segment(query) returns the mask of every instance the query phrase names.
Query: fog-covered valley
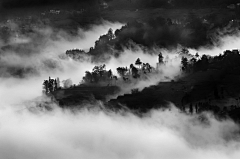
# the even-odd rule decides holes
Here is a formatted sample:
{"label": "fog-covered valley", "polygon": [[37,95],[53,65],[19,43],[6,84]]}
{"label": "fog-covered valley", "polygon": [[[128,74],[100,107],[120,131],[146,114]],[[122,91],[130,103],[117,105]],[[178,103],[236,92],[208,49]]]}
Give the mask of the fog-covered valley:
{"label": "fog-covered valley", "polygon": [[[124,19],[126,15],[118,15],[119,9],[115,11],[101,8],[98,16],[107,17],[116,14],[124,20],[108,20],[101,18],[85,25],[58,23],[51,17],[48,22],[41,18],[45,16],[42,11],[37,18],[24,16],[20,18],[10,16],[1,21],[0,44],[0,158],[33,159],[102,158],[107,159],[138,158],[161,158],[172,159],[176,158],[193,159],[213,158],[226,159],[236,159],[240,158],[239,125],[239,59],[239,20],[230,18],[226,14],[227,23],[221,21],[221,25],[207,16],[199,16],[197,12],[189,12],[186,19],[171,19],[164,17],[147,17],[142,15],[150,10],[128,11],[134,14],[140,12],[136,19],[132,18]],[[102,101],[98,96],[105,96],[104,92],[113,87],[117,87],[118,91],[108,94]],[[49,84],[52,79],[54,84]]]}

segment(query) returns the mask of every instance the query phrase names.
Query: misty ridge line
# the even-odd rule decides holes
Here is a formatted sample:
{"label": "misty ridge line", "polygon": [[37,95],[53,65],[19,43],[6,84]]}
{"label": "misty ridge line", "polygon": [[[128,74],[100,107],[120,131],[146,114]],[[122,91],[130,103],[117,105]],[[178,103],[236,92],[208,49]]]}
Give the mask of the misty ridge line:
{"label": "misty ridge line", "polygon": [[[56,60],[59,58],[55,55],[61,55],[66,49],[64,49],[65,45],[61,42],[67,42],[63,39],[71,39],[67,34],[63,32],[58,32],[61,33],[57,36],[53,36],[54,40],[52,41],[46,41],[48,42],[44,45],[48,46],[45,48],[43,45],[44,51],[41,51],[43,52],[47,52],[43,54],[45,56],[41,56],[41,52],[37,50],[38,54],[40,52],[40,53],[36,58],[34,57],[30,59],[26,60],[25,59],[18,56],[15,56],[15,54],[13,51],[13,58],[12,58],[10,53],[9,55],[6,56],[10,56],[4,60],[4,55],[2,58],[5,62],[10,63],[10,66],[13,65],[21,66],[23,64],[29,66],[30,66],[34,63],[34,64],[38,63],[40,64],[40,68],[37,67],[39,66],[36,66],[39,71],[45,70],[47,72],[51,70],[56,70],[56,72],[66,69],[66,64],[68,68],[76,68],[76,66],[74,66],[77,62],[73,61],[69,64],[68,62],[61,59],[59,60],[61,61]],[[43,30],[40,29],[39,32],[43,34],[43,37],[47,35],[48,38],[50,34],[51,36],[51,29]],[[142,49],[142,48],[138,46],[133,43],[129,45],[132,47],[136,47],[132,49],[137,51],[137,52]],[[72,39],[70,42],[70,46],[66,45],[69,48],[74,48],[71,44],[73,43]],[[153,54],[159,51],[159,49],[154,49]],[[120,64],[123,66],[129,65],[130,63],[126,64]],[[89,64],[91,65],[89,71],[95,65]],[[13,28],[16,28],[16,24],[10,24],[13,25]],[[153,67],[157,63],[153,62],[152,62]],[[15,58],[14,62],[11,63],[11,60]],[[150,51],[143,51],[144,53],[148,53]],[[30,69],[30,73],[35,71]],[[36,63],[36,59],[39,60],[41,61],[37,62]],[[80,76],[77,83],[78,83],[81,78]],[[82,36],[80,32],[81,37],[85,37],[84,36],[83,34]],[[69,77],[64,78],[68,80]],[[81,74],[82,78],[84,73]],[[24,39],[23,42],[27,42]],[[76,43],[72,44],[76,46]],[[137,55],[136,53],[136,57],[140,57]],[[86,67],[86,63],[82,65],[85,65]],[[48,74],[46,77],[50,76]],[[56,47],[54,49],[53,45],[54,46]],[[17,61],[18,62],[20,63],[18,65]],[[115,60],[115,62],[117,61],[119,60]],[[29,64],[28,65],[29,60],[30,62]],[[26,46],[22,47],[25,48],[25,47]],[[117,68],[116,65],[115,68]],[[57,43],[60,42],[59,44]],[[58,48],[57,50],[55,49]],[[33,62],[30,61],[35,61]]]}
{"label": "misty ridge line", "polygon": [[[74,39],[73,37],[61,31],[60,30],[57,34],[53,34],[52,31],[52,29],[43,29],[37,30],[36,29],[34,30],[38,33],[40,33],[40,38],[42,33],[43,35],[43,37],[50,38],[51,38],[54,40],[52,43],[50,40],[49,45],[54,45],[56,40],[63,41],[61,40],[68,39]],[[30,52],[32,53],[37,50],[36,46],[40,45],[39,44],[38,42],[37,44],[33,44],[33,47],[35,48],[30,49],[26,47],[23,45],[22,47],[18,48],[13,47],[13,48],[10,47],[10,51],[11,49],[16,49],[20,54],[21,50],[21,48],[24,52],[23,56],[26,52]],[[26,43],[29,41],[28,38],[24,38],[24,36],[23,35],[23,39],[16,37],[15,38],[15,42],[14,40],[10,40],[10,45],[16,43],[16,42],[21,44],[22,43]],[[95,57],[95,52],[97,53],[99,50],[101,53],[101,49],[98,50],[97,45],[97,43],[102,37],[104,42],[104,40],[105,36],[101,36],[95,43],[95,49],[97,49],[94,53],[94,49],[91,49],[92,48],[91,46],[90,50],[89,54],[94,55],[93,57]],[[106,54],[99,53],[99,54],[100,55],[96,54],[96,58],[92,59],[98,61],[105,60],[105,58]],[[57,62],[45,60],[47,62],[43,65],[45,65],[51,69],[55,67],[53,66],[58,64],[55,63]],[[16,24],[10,22],[9,24],[11,29],[12,28],[14,29],[18,28]],[[117,32],[117,29],[115,33],[120,32],[119,29]],[[34,38],[36,39],[37,37],[39,40],[39,36],[38,36]],[[132,24],[129,26],[133,25],[137,25],[135,24]],[[97,57],[99,56],[104,56],[102,57]],[[80,35],[81,38],[81,32],[79,35]],[[31,68],[29,68],[30,70],[31,73]],[[123,27],[121,28],[125,28],[127,27]],[[61,50],[62,53],[64,49],[63,50]],[[106,57],[107,59],[110,57]],[[82,35],[83,37],[85,36],[83,35]],[[131,45],[129,46],[130,48],[131,46]],[[132,46],[133,48],[134,46],[134,45]],[[8,50],[8,48],[5,49]],[[48,36],[51,35],[50,37]],[[42,47],[44,47],[43,45]],[[60,50],[58,51],[60,52]],[[111,52],[110,54],[112,54]],[[118,54],[117,52],[116,54]],[[30,59],[29,61],[31,61]],[[40,42],[41,44],[41,41]],[[114,48],[113,49],[114,51]]]}
{"label": "misty ridge line", "polygon": [[[57,57],[56,59],[56,52],[58,56],[59,54],[59,53],[63,52],[68,49],[64,49],[64,47],[73,48],[72,45],[72,43],[74,42],[70,41],[71,42],[70,46],[64,45],[63,42],[67,42],[64,39],[69,39],[69,36],[66,36],[67,34],[63,32],[64,33],[59,32],[61,33],[52,41],[47,42],[46,46],[48,46],[46,49],[46,51],[47,52],[43,54],[44,56],[41,56],[42,54],[39,54],[39,57],[37,54],[37,58],[34,58],[30,60],[25,60],[23,57],[23,63],[21,62],[22,58],[18,59],[16,59],[14,62],[14,66],[18,60],[20,62],[19,64],[20,66],[24,63],[25,66],[28,62],[29,61],[34,61],[34,63],[36,63],[36,59],[39,60],[40,58],[40,68],[38,68],[39,71],[44,70],[47,72],[51,70],[51,71],[55,69],[56,67],[57,71],[56,69],[57,72],[65,69],[72,69],[72,68],[76,69],[76,63],[78,66],[77,62],[73,61],[69,63],[60,59],[60,62],[55,60],[59,58]],[[40,28],[39,32],[43,34],[45,36],[46,34],[48,38],[52,31],[49,29],[45,30],[41,30]],[[142,49],[140,48],[136,45],[133,43],[132,42],[131,46],[136,48],[132,50],[137,50],[137,52]],[[10,62],[12,61],[11,58],[4,60],[9,63]],[[79,81],[83,76],[84,73],[82,73],[82,74],[77,80],[79,83]],[[130,63],[126,64],[120,64],[123,66],[130,65]],[[89,71],[92,67],[93,68],[94,65],[90,64],[91,65]],[[135,60],[138,56],[139,57],[136,53],[135,56]],[[158,49],[155,49],[154,52],[158,52]],[[157,63],[153,62],[152,64],[153,66]],[[148,51],[142,51],[145,53],[150,52]],[[86,63],[81,64],[85,66],[86,66]],[[65,78],[66,79],[70,78],[69,77],[69,76]],[[154,60],[147,60],[150,61],[156,61]],[[115,60],[116,63],[119,60]],[[27,65],[31,65],[33,63],[31,63]],[[63,40],[62,36],[65,37]],[[50,75],[48,74],[46,77],[47,77]],[[76,46],[75,42],[73,45],[75,45]],[[116,66],[115,64],[115,68],[117,68]],[[82,70],[82,72],[84,71],[86,70]],[[14,27],[16,27],[15,24]],[[98,37],[98,36],[99,35],[95,36]],[[45,51],[41,51],[44,52],[46,52]],[[74,80],[75,82],[76,80],[76,79]],[[57,42],[59,41],[60,43]],[[57,50],[55,49],[58,48]],[[18,56],[16,57],[19,58]],[[43,65],[42,63],[43,61]]]}
{"label": "misty ridge line", "polygon": [[[50,37],[55,40],[60,40],[60,42],[62,38],[66,39],[70,39],[73,38],[73,37],[61,31],[57,32],[57,34],[53,34],[51,30],[47,29],[48,30],[42,30],[42,32],[41,33],[41,28],[39,31],[35,29],[36,32],[40,32],[40,35],[43,34],[43,37],[46,36],[46,38],[50,35],[51,35]],[[103,57],[98,58],[98,56],[102,56],[102,53],[97,53],[98,52],[102,52],[100,47],[100,49],[99,49],[97,44],[101,39],[102,38],[104,44],[104,40],[105,36],[101,36],[95,43],[95,48],[91,49],[90,47],[90,51],[89,53],[95,56],[96,53],[96,56],[97,56],[95,60],[106,60],[103,58],[106,54],[105,53]],[[133,27],[137,26],[138,27],[140,26],[141,28],[141,23],[137,22],[132,22],[134,23],[130,23],[129,26],[130,28]],[[18,27],[16,23],[9,21],[10,28],[17,29]],[[124,30],[124,28],[128,28],[129,27],[125,26],[120,29],[124,31],[117,30],[116,31],[115,33],[116,35],[122,32],[123,32],[123,36],[126,29]],[[54,62],[46,62],[46,64],[44,65],[51,67],[49,68],[54,67]],[[17,41],[19,43],[23,42],[23,43],[27,42],[27,39],[17,39],[16,37],[15,41]],[[37,48],[35,48],[33,49],[31,49],[28,51],[28,49],[23,51],[27,52],[33,52],[35,51],[32,51]],[[160,18],[161,22],[162,21],[165,20]],[[27,48],[23,46],[23,49]],[[17,48],[18,50],[19,53],[19,48]],[[38,36],[37,36],[38,38],[40,37]],[[109,51],[108,49],[107,53]],[[31,26],[34,27],[36,26]],[[81,37],[81,32],[80,35]],[[21,46],[20,49],[21,51]],[[95,49],[96,51],[93,50]],[[165,23],[164,21],[163,23]],[[35,44],[34,46],[36,46]],[[131,48],[131,45],[130,46]],[[49,63],[51,64],[48,64]]]}

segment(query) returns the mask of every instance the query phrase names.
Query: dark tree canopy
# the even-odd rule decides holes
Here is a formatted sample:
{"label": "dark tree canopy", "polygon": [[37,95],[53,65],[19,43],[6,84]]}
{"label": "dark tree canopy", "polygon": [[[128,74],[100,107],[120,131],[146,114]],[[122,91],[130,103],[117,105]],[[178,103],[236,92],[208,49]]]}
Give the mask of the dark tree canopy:
{"label": "dark tree canopy", "polygon": [[135,63],[135,65],[138,65],[140,67],[142,63],[140,59],[141,58],[138,58]]}

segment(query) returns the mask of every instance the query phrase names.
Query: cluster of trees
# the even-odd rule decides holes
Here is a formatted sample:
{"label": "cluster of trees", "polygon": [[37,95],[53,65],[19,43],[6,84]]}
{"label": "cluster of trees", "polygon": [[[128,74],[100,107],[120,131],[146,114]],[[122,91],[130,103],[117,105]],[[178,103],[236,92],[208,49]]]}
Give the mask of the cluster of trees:
{"label": "cluster of trees", "polygon": [[113,33],[113,30],[110,28],[106,34],[100,36],[98,40],[95,41],[95,45],[89,49],[89,54],[97,56],[99,55],[99,57],[101,53],[104,53],[110,51],[111,46],[113,46],[115,41],[114,39],[116,38],[116,34],[115,33],[117,32]]}
{"label": "cluster of trees", "polygon": [[[91,56],[93,61],[95,60],[99,60],[98,61],[103,58],[102,54],[106,52],[110,52],[112,51],[111,47],[114,46],[116,35],[116,31],[115,34],[111,28],[110,28],[106,34],[100,36],[99,39],[95,41],[95,45],[89,49],[89,52],[85,52],[84,50],[78,49],[67,50],[66,53],[67,56],[75,60],[85,59],[87,56]],[[96,57],[102,57],[100,58],[94,58]]]}
{"label": "cluster of trees", "polygon": [[132,64],[130,64],[129,68],[127,67],[118,67],[117,70],[118,74],[124,79],[122,80],[128,80],[128,77],[132,76],[134,78],[139,78],[141,76],[140,72],[143,72],[145,75],[148,71],[148,73],[151,73],[153,69],[153,68],[149,63],[145,63],[141,62],[140,58],[139,58],[135,61],[135,65],[138,65],[139,69],[137,68]]}
{"label": "cluster of trees", "polygon": [[[118,77],[113,74],[111,69],[107,70],[105,64],[102,65],[96,66],[91,70],[93,71],[86,71],[84,76],[82,80],[84,84],[104,84],[108,83],[108,85],[112,85],[112,82],[115,81],[115,86],[118,79]],[[140,78],[142,73],[146,74],[152,72],[154,68],[148,63],[143,63],[139,58],[135,61],[135,65],[138,65],[139,68],[135,67],[134,64],[131,64],[128,69],[128,67],[119,67],[117,68],[117,72],[121,78],[125,81],[131,80],[129,79],[132,78]],[[53,79],[50,76],[48,80],[44,80],[43,85],[43,90],[44,94],[48,94],[53,92],[61,88],[59,78]],[[71,79],[67,79],[67,80],[62,81],[64,89],[65,88],[75,87],[75,85],[72,85],[72,83]]]}
{"label": "cluster of trees", "polygon": [[83,78],[84,83],[97,83],[104,82],[108,81],[109,82],[113,79],[117,80],[117,77],[113,75],[111,69],[110,70],[106,70],[106,66],[104,63],[103,65],[97,66],[95,66],[92,70],[92,72],[88,71],[85,72],[85,76]]}
{"label": "cluster of trees", "polygon": [[[92,70],[91,72],[86,70],[85,75],[83,78],[83,82],[86,83],[96,83],[107,82],[110,84],[114,78],[115,82],[118,80],[117,76],[113,75],[112,70],[106,70],[106,66],[104,63],[103,65],[95,66]],[[145,63],[141,62],[140,58],[138,58],[135,63],[136,66],[137,64],[139,68],[135,67],[134,64],[130,64],[130,66],[128,67],[119,67],[116,69],[119,76],[125,81],[129,80],[131,78],[140,78],[141,74],[142,73],[147,74],[145,73],[150,73],[153,71],[153,67],[148,63]]]}
{"label": "cluster of trees", "polygon": [[115,36],[112,29],[110,28],[108,31],[108,33],[104,35],[101,35],[97,41],[95,41],[95,46],[93,47],[97,48],[102,45],[102,44],[107,43],[113,39],[114,39]]}
{"label": "cluster of trees", "polygon": [[147,48],[151,48],[155,46],[162,48],[172,48],[181,45],[188,48],[197,48],[208,44],[212,44],[212,40],[210,36],[214,29],[212,24],[209,20],[207,24],[204,21],[205,17],[200,17],[195,14],[190,12],[186,19],[181,22],[183,23],[176,23],[172,20],[168,18],[167,19],[160,16],[155,18],[149,18],[143,22],[137,21],[133,21],[128,23],[120,29],[117,29],[114,33],[111,28],[107,34],[103,35],[95,42],[95,46],[90,49],[89,54],[98,59],[102,57],[103,54],[110,54],[118,56],[119,52],[124,50],[125,48],[129,48],[134,47],[130,41],[134,44],[143,46]]}
{"label": "cluster of trees", "polygon": [[67,50],[66,53],[67,56],[73,59],[79,60],[80,59],[87,55],[85,51],[80,49],[74,49],[70,50]]}
{"label": "cluster of trees", "polygon": [[239,74],[240,70],[240,57],[239,50],[235,50],[229,51],[231,50],[225,50],[224,53],[217,56],[211,57],[213,56],[202,55],[201,58],[197,52],[194,56],[189,54],[188,55],[188,51],[184,56],[183,54],[181,62],[182,66],[182,71],[188,73],[192,73],[200,71],[205,71],[209,69],[216,69],[223,70],[226,72],[230,72],[235,74]]}
{"label": "cluster of trees", "polygon": [[48,80],[44,80],[43,85],[43,92],[44,94],[48,94],[53,92],[59,89],[60,87],[60,82],[59,78],[55,79],[52,79],[50,76]]}
{"label": "cluster of trees", "polygon": [[186,56],[182,56],[181,62],[182,66],[181,70],[184,72],[188,73],[200,71],[204,71],[208,69],[209,61],[210,56],[204,55],[203,54],[200,59],[199,57],[200,57],[198,53],[197,52],[194,56],[192,55],[191,55],[187,57]]}
{"label": "cluster of trees", "polygon": [[[111,57],[106,55],[113,55],[117,57],[124,49],[128,48],[132,49],[136,44],[142,46],[147,49],[155,47],[171,49],[175,47],[176,48],[180,45],[189,48],[193,48],[197,49],[202,46],[211,45],[213,44],[213,39],[216,40],[210,36],[215,35],[216,31],[229,25],[233,18],[233,16],[228,15],[221,17],[216,13],[206,14],[208,15],[201,16],[191,10],[187,15],[185,15],[180,19],[171,19],[164,17],[159,16],[146,18],[140,20],[136,20],[130,21],[120,29],[115,30],[115,32],[111,29],[104,35],[100,36],[98,40],[97,39],[93,48],[92,46],[87,54],[93,58],[91,59],[95,62],[101,60],[100,62],[105,62]],[[79,54],[84,53],[81,49],[82,52]],[[73,59],[76,56],[72,56]]]}

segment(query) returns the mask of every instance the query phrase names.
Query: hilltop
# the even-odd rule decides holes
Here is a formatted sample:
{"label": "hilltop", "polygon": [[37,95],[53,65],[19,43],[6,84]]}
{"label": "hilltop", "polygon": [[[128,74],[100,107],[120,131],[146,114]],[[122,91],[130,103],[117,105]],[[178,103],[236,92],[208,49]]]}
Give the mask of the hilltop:
{"label": "hilltop", "polygon": [[[137,89],[132,89],[132,93],[128,94],[120,95],[117,97],[109,100],[109,95],[119,94],[122,85],[116,86],[103,86],[99,85],[85,86],[84,85],[56,91],[52,93],[61,104],[68,103],[72,106],[89,102],[93,102],[101,99],[110,109],[127,108],[133,111],[146,112],[153,108],[158,109],[156,108],[166,107],[169,102],[174,103],[180,110],[189,112],[191,113],[198,110],[200,112],[205,110],[212,111],[218,115],[227,114],[238,120],[238,117],[235,116],[239,110],[240,104],[239,106],[240,97],[239,99],[240,87],[239,83],[240,79],[240,54],[238,50],[233,50],[231,51],[227,50],[221,55],[213,57],[204,55],[198,58],[188,54],[182,55],[182,66],[181,70],[184,75],[169,81],[159,83],[145,88],[141,91]],[[141,75],[131,79],[132,81],[136,78],[140,78]],[[183,63],[187,58],[187,65]]]}

